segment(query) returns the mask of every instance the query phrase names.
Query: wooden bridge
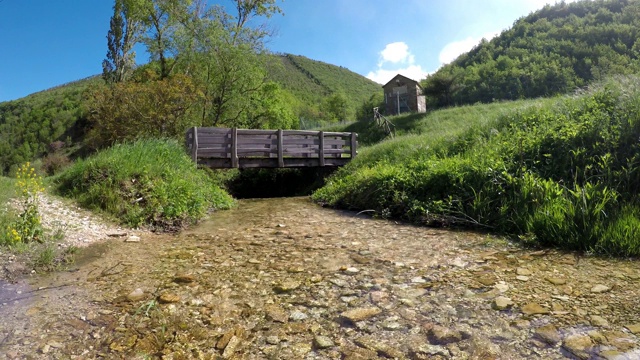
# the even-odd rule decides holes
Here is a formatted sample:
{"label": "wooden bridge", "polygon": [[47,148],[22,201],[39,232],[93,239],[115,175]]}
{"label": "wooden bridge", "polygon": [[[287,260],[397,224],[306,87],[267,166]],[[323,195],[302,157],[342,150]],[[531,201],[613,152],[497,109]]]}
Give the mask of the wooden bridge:
{"label": "wooden bridge", "polygon": [[194,162],[214,168],[261,168],[309,167],[342,166],[355,157],[357,153],[357,133],[292,130],[258,130],[229,128],[195,127],[189,129],[186,134],[186,143]]}

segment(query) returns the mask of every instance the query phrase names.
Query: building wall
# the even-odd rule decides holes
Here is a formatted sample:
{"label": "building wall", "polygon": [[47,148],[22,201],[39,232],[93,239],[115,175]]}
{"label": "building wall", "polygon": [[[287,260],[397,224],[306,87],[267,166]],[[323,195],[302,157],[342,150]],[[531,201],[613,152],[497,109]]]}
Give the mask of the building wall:
{"label": "building wall", "polygon": [[424,97],[421,94],[421,90],[418,83],[400,75],[397,76],[384,86],[383,86],[385,98],[385,113],[391,115],[398,114],[398,98],[400,101],[400,113],[405,112],[426,112],[426,105]]}

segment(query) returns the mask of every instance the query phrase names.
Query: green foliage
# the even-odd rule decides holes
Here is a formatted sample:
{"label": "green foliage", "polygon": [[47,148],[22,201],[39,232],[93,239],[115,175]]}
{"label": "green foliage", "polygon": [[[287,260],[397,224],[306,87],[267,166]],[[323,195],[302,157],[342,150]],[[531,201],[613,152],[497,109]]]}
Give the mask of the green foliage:
{"label": "green foliage", "polygon": [[209,209],[222,209],[232,206],[232,199],[203,172],[196,169],[193,163],[179,144],[173,140],[154,140],[150,139],[115,145],[85,160],[78,161],[71,167],[56,177],[57,188],[63,195],[73,197],[82,205],[89,208],[101,210],[117,218],[123,223],[133,227],[148,226],[163,230],[175,230],[194,222],[204,216]]}
{"label": "green foliage", "polygon": [[[271,61],[266,62],[269,78],[281,85],[283,89],[289,92],[297,99],[295,114],[301,121],[301,125],[305,128],[317,127],[319,125],[339,119],[350,119],[354,118],[356,111],[363,103],[372,98],[373,94],[378,94],[382,97],[381,85],[370,80],[345,68],[309,59],[303,56],[297,56],[289,54],[282,55],[268,55],[278,60],[277,62]],[[337,114],[326,106],[334,99],[340,98],[340,108]],[[367,112],[372,113],[372,106]]]}
{"label": "green foliage", "polygon": [[145,75],[140,75],[142,80],[116,83],[108,86],[99,86],[91,90],[88,94],[89,100],[88,105],[91,110],[89,117],[91,128],[85,140],[87,145],[92,148],[99,148],[110,145],[118,141],[130,141],[143,137],[172,137],[178,139],[182,138],[185,130],[195,124],[193,117],[195,104],[202,97],[195,83],[190,77],[178,74],[168,78],[158,80],[152,72],[145,72]]}
{"label": "green foliage", "polygon": [[142,30],[142,23],[137,13],[137,4],[135,0],[115,0],[113,9],[114,13],[110,20],[110,28],[107,35],[107,58],[102,62],[103,72],[102,76],[104,80],[109,83],[125,81],[129,77],[135,66],[135,53],[133,49]]}
{"label": "green foliage", "polygon": [[490,41],[484,40],[469,52],[460,56],[452,63],[444,66],[425,80],[422,84],[430,103],[438,107],[499,100],[510,100],[564,94],[575,89],[616,74],[632,74],[640,71],[639,51],[640,3],[636,1],[598,0],[599,1],[560,2],[548,6],[516,21],[512,27]]}
{"label": "green foliage", "polygon": [[12,234],[8,234],[5,230],[10,229],[15,222],[17,217],[10,205],[10,201],[15,195],[16,183],[15,179],[4,177],[0,177],[0,245],[8,244]]}
{"label": "green foliage", "polygon": [[9,223],[0,237],[0,243],[11,245],[19,244],[20,243],[24,244],[42,240],[43,229],[41,225],[41,218],[39,210],[39,194],[44,191],[42,178],[35,173],[35,170],[28,161],[20,167],[16,174],[17,181],[16,182],[18,198],[21,211],[15,220]]}
{"label": "green foliage", "polygon": [[347,97],[342,93],[336,93],[325,99],[324,109],[325,107],[326,111],[326,118],[330,123],[337,122],[342,122],[347,120],[348,113],[349,111]]}
{"label": "green foliage", "polygon": [[18,100],[0,103],[0,174],[7,174],[15,170],[19,165],[50,153],[49,144],[58,141],[67,143],[78,140],[83,135],[86,124],[86,109],[83,105],[83,94],[86,88],[102,81],[98,77],[93,77],[68,84],[33,94]]}
{"label": "green foliage", "polygon": [[[415,133],[395,138],[362,150],[361,154],[329,180],[327,185],[313,195],[316,200],[332,205],[355,209],[372,209],[384,216],[390,216],[427,224],[481,227],[519,236],[522,240],[544,245],[619,255],[640,255],[639,222],[637,218],[640,191],[637,182],[640,147],[636,142],[640,135],[640,78],[618,77],[594,87],[579,95],[562,98],[455,108],[434,112],[412,123],[403,131]],[[466,126],[459,126],[454,115],[466,111],[485,116],[468,118]],[[428,128],[429,120],[443,120],[436,125],[440,132]]]}

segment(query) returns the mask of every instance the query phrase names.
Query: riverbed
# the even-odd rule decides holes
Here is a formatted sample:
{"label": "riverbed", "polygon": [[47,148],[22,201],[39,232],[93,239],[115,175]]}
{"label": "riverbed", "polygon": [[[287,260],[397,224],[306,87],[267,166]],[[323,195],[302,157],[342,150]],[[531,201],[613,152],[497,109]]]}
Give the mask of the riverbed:
{"label": "riverbed", "polygon": [[320,207],[303,197],[239,201],[238,208],[216,213],[192,229],[177,235],[144,234],[131,242],[117,237],[84,248],[73,265],[64,271],[12,284],[0,284],[0,359],[151,359],[442,359],[640,359],[640,262],[631,260],[608,259],[552,250],[522,248],[508,240],[487,234],[421,227]]}

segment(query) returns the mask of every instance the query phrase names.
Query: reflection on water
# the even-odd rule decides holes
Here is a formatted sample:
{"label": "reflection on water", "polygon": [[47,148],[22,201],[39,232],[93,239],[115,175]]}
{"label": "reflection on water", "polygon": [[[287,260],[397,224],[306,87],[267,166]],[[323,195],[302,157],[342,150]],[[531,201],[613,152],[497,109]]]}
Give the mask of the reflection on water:
{"label": "reflection on water", "polygon": [[30,292],[31,288],[25,281],[21,281],[14,283],[10,283],[4,280],[0,279],[0,306],[5,307],[19,302],[30,297]]}

